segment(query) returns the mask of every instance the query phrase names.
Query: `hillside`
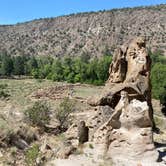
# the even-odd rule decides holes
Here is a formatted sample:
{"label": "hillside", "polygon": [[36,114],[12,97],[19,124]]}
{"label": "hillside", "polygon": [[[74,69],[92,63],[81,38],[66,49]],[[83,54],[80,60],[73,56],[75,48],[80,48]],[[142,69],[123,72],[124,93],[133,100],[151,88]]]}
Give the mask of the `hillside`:
{"label": "hillside", "polygon": [[148,46],[153,50],[162,50],[166,55],[166,45],[165,41],[166,37],[166,5],[157,5],[159,6],[143,7],[133,8],[117,9],[115,10],[94,12],[74,14],[55,18],[51,18],[41,19],[14,25],[0,25],[0,52],[7,52],[12,55],[42,55],[65,56],[63,55],[77,56],[83,54],[88,54],[92,56],[102,56],[103,54],[112,53],[116,46],[121,44],[125,41],[135,36],[140,35],[146,35],[148,40]]}

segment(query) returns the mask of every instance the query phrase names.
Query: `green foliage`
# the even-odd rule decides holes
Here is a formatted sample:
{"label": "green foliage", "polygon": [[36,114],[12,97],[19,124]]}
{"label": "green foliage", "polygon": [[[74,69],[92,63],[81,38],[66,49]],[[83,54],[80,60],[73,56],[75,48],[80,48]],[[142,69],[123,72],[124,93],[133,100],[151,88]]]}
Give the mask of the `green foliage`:
{"label": "green foliage", "polygon": [[165,86],[163,91],[159,94],[160,103],[165,107],[166,107],[166,86]]}
{"label": "green foliage", "polygon": [[91,144],[89,144],[89,148],[94,149],[94,146]]}
{"label": "green foliage", "polygon": [[75,101],[72,100],[67,97],[65,98],[64,98],[62,102],[60,104],[58,110],[57,108],[56,118],[59,120],[60,124],[60,125],[62,129],[63,130],[67,129],[69,122],[69,117],[70,113],[74,112],[75,110]]}
{"label": "green foliage", "polygon": [[152,69],[153,67],[156,63],[166,64],[166,58],[162,55],[160,51],[156,51],[155,53],[149,52],[152,62]]}
{"label": "green foliage", "polygon": [[38,57],[30,56],[32,57],[19,56],[13,57],[13,58],[7,55],[4,55],[0,56],[0,74],[4,76],[17,75],[23,75],[32,76],[37,79],[46,79],[44,78],[50,79],[54,81],[65,81],[71,83],[75,83],[79,82],[84,83],[88,83],[97,85],[101,85],[106,81],[108,77],[108,73],[109,65],[111,62],[111,56],[105,56],[99,59],[95,58],[94,59],[90,59],[90,55],[87,53],[83,52],[81,56],[80,57],[72,58],[67,56],[64,58],[58,58],[54,59],[50,57]]}
{"label": "green foliage", "polygon": [[39,68],[38,67],[38,63],[35,57],[31,57],[29,61],[30,70],[31,69]]}
{"label": "green foliage", "polygon": [[98,63],[97,68],[97,72],[96,72],[98,79],[99,80],[103,82],[104,80],[104,82],[108,79],[109,73],[109,67],[112,60],[112,58],[108,56],[104,56]]}
{"label": "green foliage", "polygon": [[6,89],[8,86],[8,84],[0,84],[0,89]]}
{"label": "green foliage", "polygon": [[38,102],[35,102],[33,106],[29,108],[24,112],[25,116],[28,121],[29,122],[33,125],[41,127],[44,127],[46,123],[47,124],[48,124],[50,119],[50,108],[46,102],[40,101],[36,101]]}
{"label": "green foliage", "polygon": [[25,61],[24,56],[18,56],[13,59],[13,60],[14,74],[17,75],[24,75],[24,70],[25,64],[24,63]]}
{"label": "green foliage", "polygon": [[[106,47],[104,52],[106,55],[100,58],[96,58],[90,59],[90,54],[84,51],[80,57],[73,58],[69,57],[61,58],[53,58],[49,56],[47,57],[38,57],[32,56],[27,57],[23,56],[12,57],[4,53],[0,57],[0,75],[4,76],[19,75],[25,75],[32,76],[37,79],[50,79],[54,81],[65,81],[71,83],[76,83],[78,82],[83,83],[87,83],[97,85],[103,85],[108,78],[109,74],[109,66],[112,60],[112,56],[108,55],[110,50]],[[152,70],[151,74],[152,86],[152,94],[154,98],[164,100],[159,96],[164,93],[164,86],[166,86],[165,78],[166,72],[166,58],[163,56],[161,51],[157,51],[153,53],[149,51],[152,61]],[[4,95],[2,91],[2,96]]]}
{"label": "green foliage", "polygon": [[164,90],[164,88],[166,85],[166,66],[165,64],[157,63],[153,66],[151,73],[152,90],[153,97],[157,99],[159,99],[160,94],[162,94]]}
{"label": "green foliage", "polygon": [[152,90],[152,94],[153,98],[160,99],[160,101],[163,105],[164,104],[166,93],[165,86],[166,88],[166,59],[162,54],[160,51],[156,51],[155,53],[149,52],[152,60],[152,65],[151,76]]}
{"label": "green foliage", "polygon": [[32,69],[31,74],[35,79],[41,78],[39,76],[39,70],[37,69]]}
{"label": "green foliage", "polygon": [[37,165],[36,162],[36,160],[40,153],[39,146],[40,145],[34,144],[33,146],[26,151],[25,156],[25,161],[28,166],[33,166]]}
{"label": "green foliage", "polygon": [[61,59],[56,59],[53,63],[52,65],[50,77],[48,77],[54,81],[62,81],[63,79],[63,71],[62,64],[60,60]]}
{"label": "green foliage", "polygon": [[73,75],[74,73],[72,69],[73,65],[73,62],[71,58],[69,57],[65,57],[62,64],[63,69],[63,73],[64,79],[68,82],[73,82]]}
{"label": "green foliage", "polygon": [[6,84],[0,84],[0,98],[6,98],[10,96],[6,88],[7,88],[8,85]]}
{"label": "green foliage", "polygon": [[10,96],[8,93],[3,90],[0,90],[0,98],[6,98]]}
{"label": "green foliage", "polygon": [[1,75],[11,76],[10,75],[12,74],[13,68],[13,62],[11,57],[7,55],[6,56],[2,56],[1,63]]}

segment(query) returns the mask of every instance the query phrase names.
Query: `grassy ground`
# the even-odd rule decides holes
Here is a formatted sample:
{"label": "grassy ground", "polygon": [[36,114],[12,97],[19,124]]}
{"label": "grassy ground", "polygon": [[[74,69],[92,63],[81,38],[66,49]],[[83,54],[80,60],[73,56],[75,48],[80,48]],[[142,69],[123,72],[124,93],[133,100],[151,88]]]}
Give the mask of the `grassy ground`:
{"label": "grassy ground", "polygon": [[40,82],[41,81],[35,80],[26,79],[24,80],[16,80],[8,79],[4,79],[0,81],[0,84],[7,84],[7,91],[9,92],[10,96],[8,102],[9,102],[16,105],[22,106],[26,106],[26,105],[31,103],[31,101],[28,97],[31,93],[37,90],[37,89],[51,86],[56,85],[56,83],[49,81],[45,80]]}
{"label": "grassy ground", "polygon": [[[6,99],[0,99],[0,112],[4,112],[10,110],[11,112],[18,111],[22,112],[23,111],[29,106],[33,104],[36,100],[36,99],[31,98],[31,94],[40,89],[52,87],[59,85],[61,86],[67,84],[63,83],[59,83],[48,80],[44,80],[26,79],[21,80],[7,79],[1,79],[0,81],[0,85],[3,84],[7,84],[6,90],[9,94],[10,96]],[[82,100],[86,100],[89,96],[92,96],[100,93],[102,89],[102,87],[87,85],[75,85],[74,88],[74,97],[78,97],[84,99]],[[158,126],[164,130],[166,129],[165,119],[160,112],[159,104],[155,104],[158,102],[156,100],[154,103],[155,120],[157,125]],[[60,101],[47,98],[43,98],[52,106],[52,110],[53,108],[54,110]],[[87,107],[86,103],[77,102],[78,106],[81,110],[86,108]],[[5,123],[0,123],[0,125]]]}
{"label": "grassy ground", "polygon": [[[44,80],[26,79],[22,80],[6,79],[1,79],[0,82],[0,84],[7,84],[6,90],[7,90],[10,96],[6,99],[0,100],[0,110],[3,111],[7,109],[16,109],[20,111],[25,109],[33,103],[35,101],[29,96],[33,93],[39,89],[47,88],[52,87],[59,85],[65,85],[65,83],[59,83],[48,80]],[[83,85],[78,85],[80,86],[75,86],[74,89],[75,93],[74,94],[75,97],[80,97],[86,99],[86,98],[99,92],[101,89],[100,87]],[[56,102],[50,99],[45,99],[53,105],[56,105]]]}

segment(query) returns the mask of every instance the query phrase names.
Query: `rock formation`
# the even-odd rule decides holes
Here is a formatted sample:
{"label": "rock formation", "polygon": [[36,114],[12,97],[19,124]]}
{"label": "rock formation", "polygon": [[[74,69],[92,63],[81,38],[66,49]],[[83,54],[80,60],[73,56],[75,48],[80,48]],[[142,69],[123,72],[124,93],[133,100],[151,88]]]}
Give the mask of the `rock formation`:
{"label": "rock formation", "polygon": [[140,161],[144,163],[152,162],[153,163],[157,161],[158,157],[158,153],[155,149],[153,141],[152,126],[151,120],[149,116],[149,107],[146,102],[142,102],[136,99],[131,100],[129,104],[127,96],[122,90],[120,102],[118,104],[115,108],[114,112],[108,121],[97,130],[94,135],[94,140],[95,144],[100,145],[102,144],[105,150],[105,154],[109,159],[110,157],[115,165],[119,165],[122,163],[127,165],[132,161],[136,162]]}
{"label": "rock formation", "polygon": [[93,138],[93,142],[97,145],[102,145],[104,150],[104,156],[107,156],[107,158],[111,158],[115,165],[127,165],[133,162],[137,162],[146,163],[150,162],[155,163],[158,158],[158,153],[155,149],[153,141],[153,137],[152,128],[154,124],[153,121],[153,114],[151,102],[151,96],[150,73],[150,58],[146,50],[145,43],[145,38],[139,37],[117,49],[114,55],[112,65],[111,63],[109,72],[110,74],[109,78],[101,95],[93,99],[89,99],[88,103],[93,106],[107,106],[114,110],[110,117],[101,125],[98,128],[94,133]]}
{"label": "rock formation", "polygon": [[154,166],[163,165],[163,163],[157,162],[159,158],[159,154],[154,145],[153,138],[153,129],[154,125],[153,118],[153,111],[151,101],[151,95],[150,72],[151,61],[146,49],[145,38],[143,37],[137,37],[137,38],[128,42],[116,50],[109,70],[109,77],[104,88],[102,93],[98,96],[88,99],[88,103],[92,106],[92,109],[76,115],[73,119],[76,121],[66,133],[70,139],[78,139],[77,135],[79,123],[81,121],[85,121],[89,129],[89,138],[88,143],[93,144],[94,149],[93,152],[97,158],[102,156],[109,164],[113,162],[113,165],[121,166],[140,165],[149,166],[149,164]]}
{"label": "rock formation", "polygon": [[120,92],[123,90],[127,92],[129,96],[129,100],[136,99],[140,100],[141,101],[147,101],[149,107],[149,111],[150,117],[153,123],[153,111],[151,101],[151,93],[150,74],[150,70],[151,62],[145,46],[145,38],[143,37],[137,37],[137,38],[131,41],[127,44],[125,44],[120,48],[118,48],[113,57],[113,62],[111,63],[109,71],[110,75],[102,94],[94,99],[95,98],[89,99],[88,103],[93,106],[104,105],[108,105],[112,107],[112,108],[116,108],[115,107],[119,101],[120,97]]}

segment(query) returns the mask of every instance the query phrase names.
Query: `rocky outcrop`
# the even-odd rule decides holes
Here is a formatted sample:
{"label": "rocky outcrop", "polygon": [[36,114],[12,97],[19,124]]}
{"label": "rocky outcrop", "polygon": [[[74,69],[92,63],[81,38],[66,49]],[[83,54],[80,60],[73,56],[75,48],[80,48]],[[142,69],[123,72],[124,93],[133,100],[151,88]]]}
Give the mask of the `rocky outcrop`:
{"label": "rocky outcrop", "polygon": [[146,50],[145,43],[145,38],[139,37],[124,45],[117,50],[114,55],[112,64],[110,66],[110,74],[109,78],[101,95],[88,101],[92,106],[105,106],[109,107],[114,110],[108,120],[97,129],[94,133],[93,138],[93,142],[98,146],[102,146],[104,150],[103,152],[103,156],[107,156],[107,158],[112,160],[115,165],[133,165],[130,163],[137,162],[133,164],[135,164],[139,162],[144,164],[149,162],[153,164],[157,164],[157,160],[159,156],[158,152],[155,148],[153,140],[153,134],[152,129],[154,125],[153,120],[153,114],[151,102],[150,70],[150,58]]}
{"label": "rocky outcrop", "polygon": [[69,142],[64,142],[61,146],[56,155],[57,158],[65,159],[68,158],[69,155],[73,153],[76,149],[71,143],[72,142],[67,141]]}
{"label": "rocky outcrop", "polygon": [[152,163],[156,162],[159,156],[158,152],[155,148],[153,141],[152,126],[151,120],[149,116],[149,107],[146,102],[142,102],[138,100],[134,99],[129,102],[127,96],[122,93],[121,99],[116,107],[114,112],[108,121],[97,130],[94,135],[94,142],[100,145],[102,144],[105,150],[105,154],[109,159],[110,157],[117,166],[120,160],[124,164],[128,164],[132,161],[136,161],[136,162],[140,161],[143,163],[147,162],[152,162]]}
{"label": "rocky outcrop", "polygon": [[129,96],[129,100],[131,101],[133,99],[137,99],[141,101],[147,101],[149,108],[149,113],[152,120],[153,122],[153,111],[151,101],[151,95],[150,74],[150,69],[151,63],[150,58],[147,52],[145,42],[145,38],[143,37],[137,37],[136,39],[132,40],[127,44],[122,45],[115,53],[113,58],[113,62],[111,63],[109,71],[110,75],[102,94],[94,98],[90,99],[89,99],[88,103],[93,106],[102,105],[108,105],[112,107],[112,108],[116,108],[115,107],[119,101],[120,97],[120,92],[123,90],[127,92]]}
{"label": "rocky outcrop", "polygon": [[110,117],[114,110],[111,107],[107,106],[98,106],[93,109],[87,110],[83,112],[79,113],[75,113],[72,115],[72,119],[74,119],[73,123],[67,131],[65,135],[66,135],[67,138],[71,140],[72,139],[78,139],[78,129],[80,121],[85,121],[85,122],[89,129],[89,140],[90,142],[93,138],[94,132],[102,125],[107,121],[108,121]]}
{"label": "rocky outcrop", "polygon": [[[38,140],[38,134],[39,136],[37,129],[32,127],[30,127],[24,124],[20,124],[22,125],[15,127],[17,126],[13,126],[16,128],[12,131],[4,131],[4,133],[2,129],[0,136],[0,148],[5,148],[14,146],[21,150],[27,149],[31,143],[37,140]],[[11,126],[10,127],[11,129]]]}

